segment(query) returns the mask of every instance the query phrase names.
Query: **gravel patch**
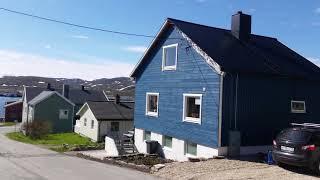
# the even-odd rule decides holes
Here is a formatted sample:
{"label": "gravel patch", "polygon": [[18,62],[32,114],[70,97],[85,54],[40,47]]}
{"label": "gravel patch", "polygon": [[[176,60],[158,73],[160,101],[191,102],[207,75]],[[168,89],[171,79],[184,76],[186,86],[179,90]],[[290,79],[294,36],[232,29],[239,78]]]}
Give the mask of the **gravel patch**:
{"label": "gravel patch", "polygon": [[303,168],[294,168],[292,167],[284,169],[280,167],[273,165],[269,165],[261,163],[245,161],[238,160],[220,159],[212,159],[212,160],[196,162],[177,162],[166,164],[166,166],[157,172],[154,173],[154,175],[167,179],[199,179],[203,180],[210,179],[217,179],[222,180],[226,179],[230,180],[257,179],[264,179],[271,180],[278,179],[285,180],[316,179],[320,179],[312,175],[312,173],[302,169]]}

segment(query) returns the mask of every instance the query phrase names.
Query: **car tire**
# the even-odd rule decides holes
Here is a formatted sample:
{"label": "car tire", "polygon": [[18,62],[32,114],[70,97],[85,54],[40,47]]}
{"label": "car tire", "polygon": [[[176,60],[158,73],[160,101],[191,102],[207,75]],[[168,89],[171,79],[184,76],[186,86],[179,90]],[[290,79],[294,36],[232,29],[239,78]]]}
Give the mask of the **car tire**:
{"label": "car tire", "polygon": [[320,176],[320,160],[317,160],[319,161],[315,162],[312,168],[312,171],[318,176]]}
{"label": "car tire", "polygon": [[276,163],[279,167],[284,168],[288,167],[288,165],[281,162],[276,162]]}

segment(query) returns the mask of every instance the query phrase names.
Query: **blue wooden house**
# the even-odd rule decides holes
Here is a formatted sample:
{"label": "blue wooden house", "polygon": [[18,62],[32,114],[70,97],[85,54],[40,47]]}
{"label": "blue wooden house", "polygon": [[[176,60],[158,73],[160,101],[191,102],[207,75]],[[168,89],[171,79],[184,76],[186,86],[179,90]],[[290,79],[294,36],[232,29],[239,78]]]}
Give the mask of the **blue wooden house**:
{"label": "blue wooden house", "polygon": [[137,149],[141,152],[146,152],[146,140],[156,140],[161,144],[164,154],[167,158],[185,161],[190,157],[202,157],[207,158],[219,155],[247,153],[265,150],[271,145],[274,135],[284,128],[290,126],[290,122],[315,122],[320,121],[320,69],[312,63],[280,42],[275,38],[251,34],[251,16],[239,12],[232,16],[231,30],[216,28],[168,18],[159,32],[131,74],[136,81],[134,125],[135,125],[135,142]]}

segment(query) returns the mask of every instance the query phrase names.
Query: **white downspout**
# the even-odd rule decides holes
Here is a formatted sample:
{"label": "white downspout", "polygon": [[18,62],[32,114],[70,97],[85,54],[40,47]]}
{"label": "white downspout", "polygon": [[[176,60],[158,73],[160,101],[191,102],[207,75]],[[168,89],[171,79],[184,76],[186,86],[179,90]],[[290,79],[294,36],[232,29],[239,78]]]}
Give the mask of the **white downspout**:
{"label": "white downspout", "polygon": [[223,96],[223,80],[225,73],[226,72],[221,72],[220,79],[220,92],[219,96],[220,94],[219,101],[219,117],[218,124],[219,122],[218,127],[218,147],[221,147],[221,135],[222,129],[221,131],[222,127],[222,112]]}

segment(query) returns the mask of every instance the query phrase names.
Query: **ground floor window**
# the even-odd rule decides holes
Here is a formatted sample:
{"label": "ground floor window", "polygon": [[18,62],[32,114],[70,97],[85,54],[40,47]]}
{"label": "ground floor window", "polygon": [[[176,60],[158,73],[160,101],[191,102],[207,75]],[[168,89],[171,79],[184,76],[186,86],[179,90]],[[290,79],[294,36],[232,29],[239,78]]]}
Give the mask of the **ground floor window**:
{"label": "ground floor window", "polygon": [[202,98],[202,94],[183,94],[183,121],[191,122],[196,123],[201,123],[201,110]]}
{"label": "ground floor window", "polygon": [[304,113],[306,112],[305,101],[296,101],[292,100],[291,103],[291,112],[294,113]]}
{"label": "ground floor window", "polygon": [[119,124],[121,123],[117,122],[111,122],[111,132],[119,132]]}
{"label": "ground floor window", "polygon": [[151,140],[151,132],[149,131],[144,131],[143,140],[146,141]]}
{"label": "ground floor window", "polygon": [[189,142],[185,142],[185,154],[187,154],[197,156],[197,144]]}
{"label": "ground floor window", "polygon": [[168,136],[163,136],[163,146],[165,147],[172,148],[172,137]]}
{"label": "ground floor window", "polygon": [[95,128],[94,127],[94,120],[91,120],[91,129]]}
{"label": "ground floor window", "polygon": [[146,115],[151,116],[158,116],[158,111],[159,107],[158,109],[159,97],[159,93],[147,93],[146,96]]}
{"label": "ground floor window", "polygon": [[84,126],[88,125],[87,124],[87,120],[88,119],[84,118]]}

